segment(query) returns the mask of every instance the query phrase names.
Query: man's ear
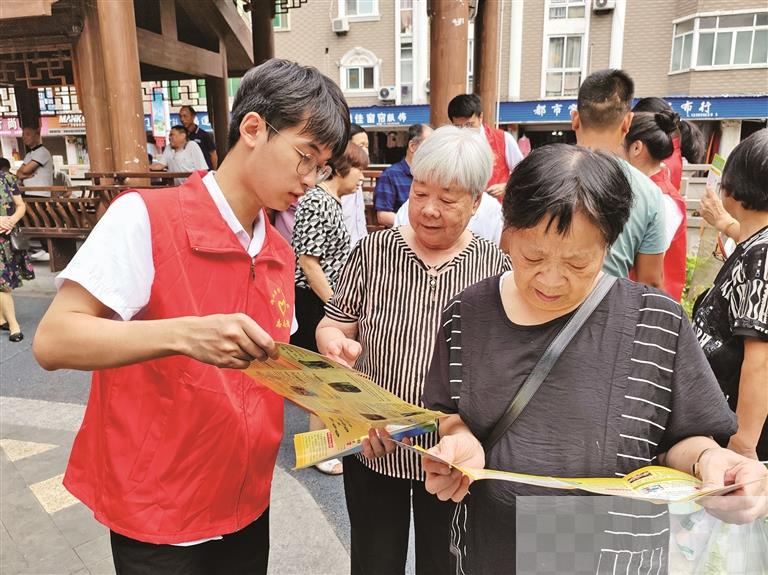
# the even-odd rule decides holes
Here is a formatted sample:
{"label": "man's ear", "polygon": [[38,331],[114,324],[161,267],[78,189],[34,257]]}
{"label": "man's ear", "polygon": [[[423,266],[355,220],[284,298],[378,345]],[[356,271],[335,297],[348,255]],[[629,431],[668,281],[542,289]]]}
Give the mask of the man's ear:
{"label": "man's ear", "polygon": [[635,114],[631,111],[627,113],[622,121],[620,129],[621,129],[622,139],[626,136],[631,126],[632,120]]}
{"label": "man's ear", "polygon": [[255,146],[259,138],[269,129],[264,119],[257,112],[250,112],[245,115],[240,123],[239,129],[240,133],[240,140],[246,145],[251,148]]}
{"label": "man's ear", "polygon": [[573,131],[578,131],[580,128],[580,118],[578,110],[573,110],[571,113],[571,123]]}

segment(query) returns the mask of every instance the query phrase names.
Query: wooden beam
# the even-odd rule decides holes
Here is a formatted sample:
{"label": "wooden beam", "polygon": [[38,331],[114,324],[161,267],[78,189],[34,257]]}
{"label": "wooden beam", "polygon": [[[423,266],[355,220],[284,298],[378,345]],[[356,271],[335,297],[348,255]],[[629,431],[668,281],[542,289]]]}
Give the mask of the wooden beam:
{"label": "wooden beam", "polygon": [[175,0],[160,0],[160,18],[161,28],[163,36],[176,40],[178,37],[178,30],[177,25]]}
{"label": "wooden beam", "polygon": [[474,60],[474,82],[473,91],[480,97],[484,122],[492,126],[496,126],[496,105],[498,98],[497,90],[498,76],[498,50],[500,15],[500,5],[499,0],[479,0],[478,5],[478,10],[475,21]]}
{"label": "wooden beam", "polygon": [[449,122],[447,111],[449,101],[455,96],[466,92],[467,77],[468,27],[469,20],[468,3],[463,0],[436,0],[431,3],[430,22],[430,123],[436,127]]}
{"label": "wooden beam", "polygon": [[52,4],[58,0],[2,0],[0,3],[0,20],[44,16],[51,16],[52,12]]}
{"label": "wooden beam", "polygon": [[195,77],[210,76],[220,78],[222,74],[221,58],[220,54],[184,43],[137,27],[137,36],[140,62],[174,71],[189,74]]}

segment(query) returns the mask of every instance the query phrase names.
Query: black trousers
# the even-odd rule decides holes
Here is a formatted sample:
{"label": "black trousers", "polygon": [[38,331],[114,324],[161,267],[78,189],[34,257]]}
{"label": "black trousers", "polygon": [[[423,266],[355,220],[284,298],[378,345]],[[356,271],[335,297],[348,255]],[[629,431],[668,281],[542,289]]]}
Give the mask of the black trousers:
{"label": "black trousers", "polygon": [[297,346],[314,351],[318,352],[315,335],[317,326],[324,316],[324,302],[309,288],[304,288],[296,286],[295,291],[295,306],[298,329],[290,338],[290,343]]}
{"label": "black trousers", "polygon": [[440,575],[450,573],[450,526],[456,505],[452,502],[443,502],[425,490],[423,482],[395,478],[380,474],[369,469],[353,456],[346,456],[344,460],[344,483],[346,500],[351,526],[351,575],[404,574],[407,556],[411,509],[411,501],[413,506],[415,536],[416,570],[417,575]]}
{"label": "black trousers", "polygon": [[226,535],[221,539],[185,547],[162,544],[154,544],[138,541],[110,531],[111,543],[114,564],[117,575],[261,575],[267,574],[269,547],[269,507],[261,517],[246,527],[234,533]]}

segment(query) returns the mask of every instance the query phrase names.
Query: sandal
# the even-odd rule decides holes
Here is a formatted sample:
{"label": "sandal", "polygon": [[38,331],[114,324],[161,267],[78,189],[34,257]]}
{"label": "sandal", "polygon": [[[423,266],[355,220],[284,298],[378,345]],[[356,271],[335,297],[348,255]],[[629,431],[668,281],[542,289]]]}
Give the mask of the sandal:
{"label": "sandal", "polygon": [[9,335],[9,341],[12,342],[18,342],[22,341],[24,337],[22,332],[20,331]]}
{"label": "sandal", "polygon": [[335,458],[333,459],[327,460],[319,463],[314,466],[319,471],[325,474],[334,476],[343,474],[343,465],[341,461]]}
{"label": "sandal", "polygon": [[10,329],[9,324],[8,322],[3,322],[5,323],[0,324],[0,330],[7,331],[11,330]]}

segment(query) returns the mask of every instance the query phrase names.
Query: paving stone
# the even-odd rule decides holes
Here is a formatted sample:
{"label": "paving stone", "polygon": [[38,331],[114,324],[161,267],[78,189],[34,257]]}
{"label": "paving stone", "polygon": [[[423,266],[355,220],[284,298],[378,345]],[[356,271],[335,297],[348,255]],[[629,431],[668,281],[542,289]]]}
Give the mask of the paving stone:
{"label": "paving stone", "polygon": [[0,548],[2,551],[0,554],[0,573],[9,575],[24,570],[28,568],[28,564],[24,556],[13,541],[5,527],[0,525]]}
{"label": "paving stone", "polygon": [[113,562],[111,558],[105,559],[91,565],[88,565],[87,567],[91,575],[115,575],[115,570]]}
{"label": "paving stone", "polygon": [[11,538],[28,561],[37,560],[41,555],[52,556],[71,549],[70,545],[60,532],[31,491],[24,490],[10,493],[0,501],[0,515],[3,524]]}
{"label": "paving stone", "polygon": [[111,552],[110,537],[107,533],[75,547],[75,551],[81,559],[87,565],[94,564],[104,559],[111,559]]}
{"label": "paving stone", "polygon": [[4,438],[0,440],[0,446],[7,456],[10,461],[13,462],[48,451],[57,447],[57,445],[51,444],[16,440],[14,439]]}
{"label": "paving stone", "polygon": [[[74,550],[69,548],[55,553],[38,554],[36,561],[29,558],[29,566],[24,570],[20,571],[18,575],[69,575],[78,571],[82,571],[85,566]],[[47,549],[42,546],[37,549]]]}
{"label": "paving stone", "polygon": [[69,450],[61,447],[56,447],[55,449],[13,462],[16,468],[28,484],[31,485],[44,481],[64,473],[69,456]]}
{"label": "paving stone", "polygon": [[63,477],[63,473],[49,479],[30,485],[30,489],[48,514],[52,514],[63,509],[77,504],[78,500],[66,490],[62,483]]}
{"label": "paving stone", "polygon": [[27,484],[22,476],[4,453],[0,452],[0,478],[3,478],[0,482],[0,499],[4,498],[8,495],[15,492],[27,490]]}
{"label": "paving stone", "polygon": [[52,519],[54,523],[73,548],[108,533],[108,529],[94,519],[92,511],[82,504],[77,504],[52,514]]}

